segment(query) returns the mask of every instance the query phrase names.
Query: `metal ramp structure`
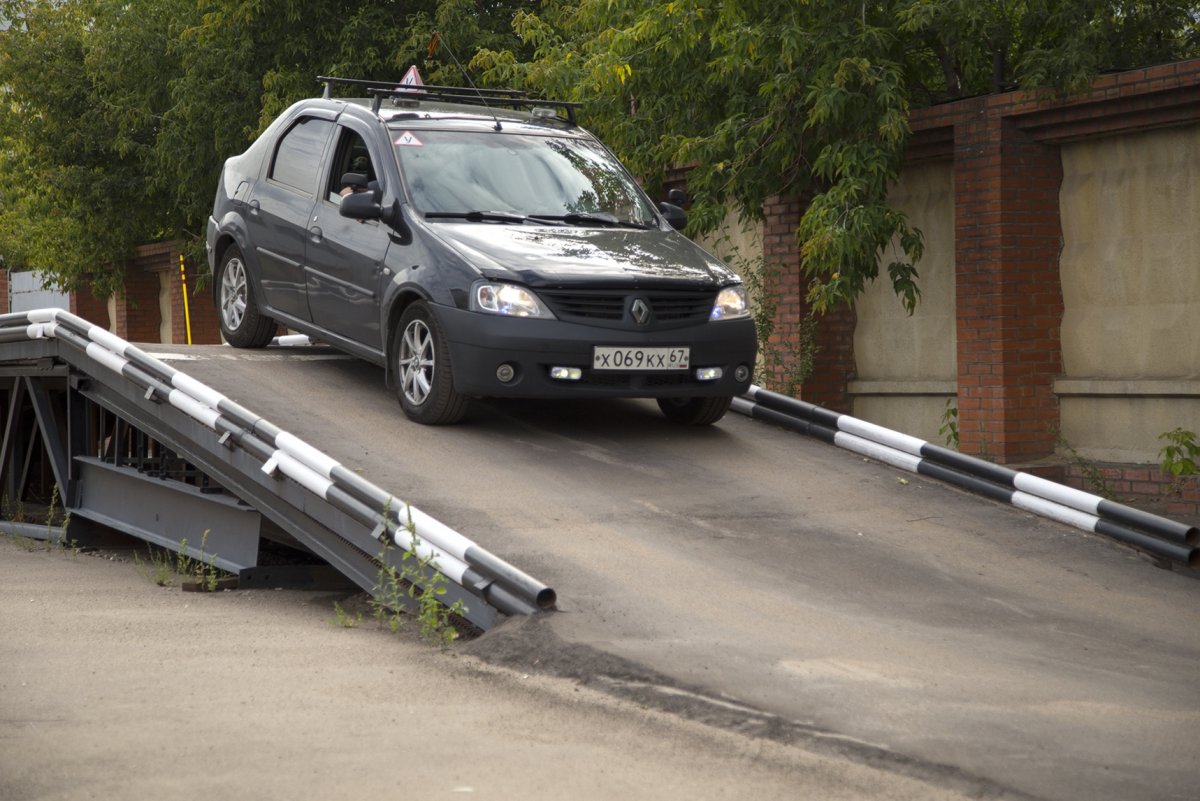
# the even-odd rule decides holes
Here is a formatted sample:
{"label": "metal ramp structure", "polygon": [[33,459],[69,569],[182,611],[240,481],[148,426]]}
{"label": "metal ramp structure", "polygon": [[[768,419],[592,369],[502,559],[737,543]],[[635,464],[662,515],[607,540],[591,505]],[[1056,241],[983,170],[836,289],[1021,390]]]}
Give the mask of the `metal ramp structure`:
{"label": "metal ramp structure", "polygon": [[[336,462],[325,454],[190,377],[82,318],[56,308],[0,316],[0,408],[4,412],[0,457],[1,530],[39,538],[62,537],[53,517],[60,506],[63,517],[96,523],[205,562],[238,576],[244,586],[270,586],[281,581],[303,581],[310,566],[278,564],[279,551],[311,555],[366,592],[377,593],[381,568],[388,565],[403,571],[406,551],[418,556],[428,581],[435,570],[448,579],[443,601],[448,607],[461,600],[463,618],[480,629],[490,629],[503,615],[530,614],[555,606],[554,590]],[[21,522],[38,515],[44,523]]]}

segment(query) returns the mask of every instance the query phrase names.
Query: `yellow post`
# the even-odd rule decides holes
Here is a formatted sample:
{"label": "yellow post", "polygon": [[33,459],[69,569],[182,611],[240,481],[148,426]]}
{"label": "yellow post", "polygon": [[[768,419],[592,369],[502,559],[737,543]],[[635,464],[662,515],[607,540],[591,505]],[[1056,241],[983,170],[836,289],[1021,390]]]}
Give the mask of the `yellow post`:
{"label": "yellow post", "polygon": [[186,344],[191,345],[192,341],[190,322],[190,314],[187,290],[186,276],[184,255],[180,253],[179,258],[183,303],[185,318]]}

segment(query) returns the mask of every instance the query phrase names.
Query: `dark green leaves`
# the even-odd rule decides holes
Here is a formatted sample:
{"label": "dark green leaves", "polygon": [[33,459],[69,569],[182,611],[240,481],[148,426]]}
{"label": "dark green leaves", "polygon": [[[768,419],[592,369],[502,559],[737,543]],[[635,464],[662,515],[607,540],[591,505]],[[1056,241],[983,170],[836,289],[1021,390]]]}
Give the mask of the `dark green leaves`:
{"label": "dark green leaves", "polygon": [[812,198],[796,232],[805,270],[812,280],[810,300],[819,310],[851,301],[882,270],[910,312],[919,299],[915,265],[922,252],[921,234],[887,203],[888,192],[902,168],[909,108],[965,96],[1022,87],[1079,88],[1102,70],[1166,61],[1197,54],[1197,5],[1176,0],[1035,0],[811,0],[781,3],[773,0],[577,0],[546,0],[540,10],[519,13],[515,29],[536,55],[527,60],[512,52],[486,51],[475,61],[493,81],[516,83],[589,104],[582,118],[609,143],[655,194],[668,169],[685,166],[694,203],[689,215],[693,232],[716,227],[729,204],[754,217],[772,195]]}
{"label": "dark green leaves", "polygon": [[[277,114],[300,97],[318,94],[317,74],[397,80],[410,65],[419,64],[427,82],[464,83],[450,53],[465,59],[483,46],[525,54],[510,26],[514,12],[531,6],[520,0],[463,0],[371,1],[227,0],[198,4],[192,0],[0,0],[0,247],[0,258],[9,269],[38,268],[70,287],[94,282],[102,295],[122,287],[123,266],[139,243],[175,237],[198,257],[223,159],[242,151]],[[430,60],[426,46],[433,29],[441,30],[445,46]]]}

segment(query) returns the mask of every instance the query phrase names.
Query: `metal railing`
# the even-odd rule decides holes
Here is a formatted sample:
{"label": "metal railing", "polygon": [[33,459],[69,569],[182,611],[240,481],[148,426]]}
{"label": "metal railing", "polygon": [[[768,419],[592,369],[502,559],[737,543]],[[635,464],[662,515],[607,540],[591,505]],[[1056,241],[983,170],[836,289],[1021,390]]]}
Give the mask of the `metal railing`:
{"label": "metal railing", "polygon": [[890,465],[947,482],[967,490],[1092,533],[1101,534],[1182,565],[1196,567],[1200,561],[1200,532],[1197,528],[1087,493],[1028,473],[1020,472],[840,413],[754,386],[743,396],[734,400],[734,411],[802,433]]}
{"label": "metal railing", "polygon": [[[244,484],[272,487],[262,476],[273,477],[275,485],[286,479],[340,514],[324,514],[321,523],[327,528],[330,520],[348,520],[368,531],[373,540],[390,543],[410,552],[475,597],[504,614],[530,614],[555,606],[556,591],[425,513],[375,485],[321,451],[233,401],[226,396],[88,321],[58,308],[0,315],[0,361],[4,358],[5,343],[53,341],[67,347],[58,347],[57,357],[94,379],[116,379],[136,389],[148,418],[162,415],[152,407],[167,406],[207,430],[212,438],[189,453],[188,442],[173,443],[191,462],[210,461],[214,452],[245,455],[262,475],[248,475],[244,466],[237,466],[222,483],[236,495],[240,487],[227,479],[240,469]],[[281,526],[295,525],[306,504],[289,498],[295,494],[277,486],[273,490],[289,507],[287,515],[277,514]],[[268,517],[281,506],[273,502],[265,504]],[[466,614],[474,623],[486,622],[487,616]],[[56,475],[59,485],[65,485],[65,475]],[[364,584],[361,569],[355,580]]]}

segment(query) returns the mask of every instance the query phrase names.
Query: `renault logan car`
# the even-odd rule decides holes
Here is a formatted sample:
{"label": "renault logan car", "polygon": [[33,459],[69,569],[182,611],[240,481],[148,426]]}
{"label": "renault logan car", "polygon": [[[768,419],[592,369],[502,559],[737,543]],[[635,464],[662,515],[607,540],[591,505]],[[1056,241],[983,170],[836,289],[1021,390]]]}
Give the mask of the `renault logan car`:
{"label": "renault logan car", "polygon": [[383,366],[407,417],[422,424],[458,422],[471,398],[655,398],[666,417],[690,425],[713,424],[748,387],[756,358],[756,337],[744,287],[734,271],[675,230],[687,221],[678,205],[652,202],[606,147],[576,123],[573,104],[529,100],[521,94],[324,79],[371,96],[363,99],[313,98],[292,105],[244,152],[224,164],[205,240],[223,336],[236,348],[264,347],[281,325]]}

